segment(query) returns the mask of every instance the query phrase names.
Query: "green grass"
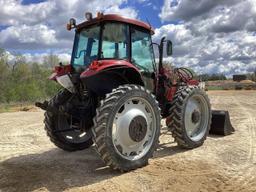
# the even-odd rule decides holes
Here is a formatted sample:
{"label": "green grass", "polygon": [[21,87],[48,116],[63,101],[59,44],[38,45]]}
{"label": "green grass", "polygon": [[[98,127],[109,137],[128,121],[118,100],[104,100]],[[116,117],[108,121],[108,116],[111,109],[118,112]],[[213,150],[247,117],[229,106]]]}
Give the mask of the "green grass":
{"label": "green grass", "polygon": [[30,102],[27,102],[23,103],[0,103],[0,113],[10,112],[23,111],[30,111],[31,109],[35,109],[34,103]]}
{"label": "green grass", "polygon": [[207,89],[210,90],[224,90],[223,87],[217,86],[207,86]]}
{"label": "green grass", "polygon": [[8,105],[3,105],[5,106],[0,106],[0,113],[9,112],[10,110],[10,106]]}

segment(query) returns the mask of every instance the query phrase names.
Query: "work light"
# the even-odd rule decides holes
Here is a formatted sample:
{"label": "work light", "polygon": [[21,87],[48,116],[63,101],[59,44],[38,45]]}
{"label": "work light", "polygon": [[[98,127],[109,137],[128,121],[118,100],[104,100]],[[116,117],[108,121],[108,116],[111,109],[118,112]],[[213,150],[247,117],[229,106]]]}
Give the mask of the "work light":
{"label": "work light", "polygon": [[85,16],[88,21],[92,20],[92,13],[91,12],[87,12],[86,11]]}
{"label": "work light", "polygon": [[69,22],[72,28],[76,26],[76,20],[73,18],[71,18]]}

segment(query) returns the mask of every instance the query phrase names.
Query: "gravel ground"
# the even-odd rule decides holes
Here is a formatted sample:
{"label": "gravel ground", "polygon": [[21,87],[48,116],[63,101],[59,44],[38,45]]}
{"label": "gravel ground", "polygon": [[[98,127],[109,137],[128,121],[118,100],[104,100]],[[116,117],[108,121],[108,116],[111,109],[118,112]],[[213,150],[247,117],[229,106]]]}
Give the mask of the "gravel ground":
{"label": "gravel ground", "polygon": [[163,124],[160,146],[153,159],[151,159],[148,166],[134,171],[122,174],[114,171],[105,166],[98,156],[93,147],[87,150],[71,153],[65,152],[55,147],[49,140],[45,134],[43,127],[43,112],[22,112],[4,113],[0,114],[0,192],[11,191],[130,191],[177,191],[181,192],[194,191],[256,191],[256,91],[210,91],[209,94],[213,108],[218,109],[225,109],[229,111],[232,123],[237,132],[227,137],[209,136],[203,146],[193,150],[185,150],[179,149],[173,141],[172,137],[166,130]]}

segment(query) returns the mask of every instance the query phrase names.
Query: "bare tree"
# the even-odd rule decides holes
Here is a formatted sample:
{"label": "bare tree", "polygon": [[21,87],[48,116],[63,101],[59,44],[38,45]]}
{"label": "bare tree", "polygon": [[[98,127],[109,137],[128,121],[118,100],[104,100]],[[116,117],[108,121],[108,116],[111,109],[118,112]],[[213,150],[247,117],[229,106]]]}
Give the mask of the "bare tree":
{"label": "bare tree", "polygon": [[59,59],[57,55],[53,54],[52,50],[50,53],[50,54],[44,57],[44,65],[50,68],[52,68],[57,65],[58,65],[59,61]]}

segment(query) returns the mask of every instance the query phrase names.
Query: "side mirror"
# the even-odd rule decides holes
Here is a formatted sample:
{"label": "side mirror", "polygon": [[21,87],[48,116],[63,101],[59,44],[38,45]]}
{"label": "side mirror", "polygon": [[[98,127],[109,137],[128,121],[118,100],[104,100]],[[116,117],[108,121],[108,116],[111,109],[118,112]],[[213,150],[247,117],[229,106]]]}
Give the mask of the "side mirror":
{"label": "side mirror", "polygon": [[172,41],[168,40],[167,41],[166,48],[167,56],[171,56],[172,54]]}

